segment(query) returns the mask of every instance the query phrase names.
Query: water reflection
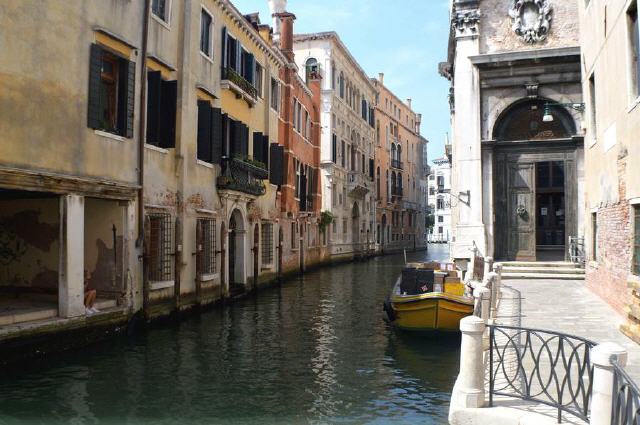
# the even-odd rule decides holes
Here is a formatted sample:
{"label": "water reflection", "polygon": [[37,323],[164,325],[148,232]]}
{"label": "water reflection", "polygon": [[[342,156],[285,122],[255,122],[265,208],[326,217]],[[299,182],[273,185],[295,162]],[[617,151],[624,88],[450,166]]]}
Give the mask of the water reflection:
{"label": "water reflection", "polygon": [[[0,424],[49,423],[149,423],[172,424],[197,423],[389,423],[445,423],[449,396],[457,369],[459,342],[457,338],[443,339],[394,332],[382,319],[381,304],[402,266],[402,255],[313,272],[228,308],[213,311],[176,325],[152,330],[130,341],[120,339],[64,356],[31,369],[9,371],[0,376]],[[424,259],[424,254],[416,254],[408,259]],[[432,251],[429,256],[440,258]]]}

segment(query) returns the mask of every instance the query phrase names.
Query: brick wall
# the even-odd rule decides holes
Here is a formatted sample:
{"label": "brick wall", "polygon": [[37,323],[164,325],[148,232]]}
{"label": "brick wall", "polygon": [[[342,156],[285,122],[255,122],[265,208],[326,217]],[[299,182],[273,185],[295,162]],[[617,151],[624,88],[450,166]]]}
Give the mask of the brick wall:
{"label": "brick wall", "polygon": [[626,183],[624,178],[626,170],[626,161],[622,159],[617,163],[618,179],[618,197],[617,203],[606,205],[598,209],[597,216],[597,265],[592,261],[596,261],[591,253],[591,262],[587,264],[586,277],[586,283],[589,288],[606,301],[619,312],[623,314],[630,301],[630,293],[627,286],[627,279],[629,275],[631,264],[633,232],[630,207],[626,199]]}

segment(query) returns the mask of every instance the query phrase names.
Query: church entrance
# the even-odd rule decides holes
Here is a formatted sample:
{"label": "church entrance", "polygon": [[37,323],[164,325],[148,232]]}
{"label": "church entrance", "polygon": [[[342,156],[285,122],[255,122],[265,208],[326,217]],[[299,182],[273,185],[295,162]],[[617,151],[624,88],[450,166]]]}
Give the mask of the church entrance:
{"label": "church entrance", "polygon": [[541,261],[559,261],[564,260],[565,244],[565,184],[564,161],[548,161],[536,163],[536,260]]}

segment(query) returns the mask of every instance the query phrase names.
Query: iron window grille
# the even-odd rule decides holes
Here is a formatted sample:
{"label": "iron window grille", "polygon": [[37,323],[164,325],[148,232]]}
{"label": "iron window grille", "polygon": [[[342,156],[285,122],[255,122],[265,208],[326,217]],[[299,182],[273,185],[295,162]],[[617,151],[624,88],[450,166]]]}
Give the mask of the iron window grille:
{"label": "iron window grille", "polygon": [[174,278],[174,256],[172,239],[172,219],[169,214],[155,213],[149,215],[149,251],[148,256],[149,266],[148,271],[149,275],[148,277],[150,281],[172,281]]}
{"label": "iron window grille", "polygon": [[262,247],[261,245],[262,261],[262,265],[267,265],[272,264],[273,260],[273,223],[262,223],[261,234],[261,239]]}
{"label": "iron window grille", "polygon": [[216,223],[215,219],[201,218],[197,220],[201,231],[198,253],[200,257],[198,263],[199,267],[198,274],[203,275],[214,274],[216,270]]}

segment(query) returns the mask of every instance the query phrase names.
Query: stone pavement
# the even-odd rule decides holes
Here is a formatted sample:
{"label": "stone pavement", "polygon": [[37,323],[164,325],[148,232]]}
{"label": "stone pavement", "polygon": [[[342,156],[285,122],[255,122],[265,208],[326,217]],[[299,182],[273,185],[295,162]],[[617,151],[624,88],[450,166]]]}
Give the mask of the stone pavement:
{"label": "stone pavement", "polygon": [[541,280],[502,280],[502,297],[496,322],[506,325],[528,327],[560,332],[584,337],[596,343],[614,342],[628,350],[628,359],[626,370],[636,382],[640,384],[640,346],[619,331],[619,327],[625,319],[598,297],[586,288],[583,281]]}

